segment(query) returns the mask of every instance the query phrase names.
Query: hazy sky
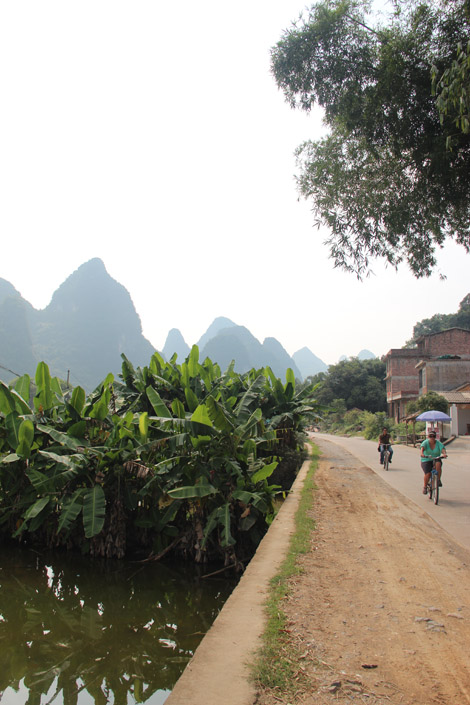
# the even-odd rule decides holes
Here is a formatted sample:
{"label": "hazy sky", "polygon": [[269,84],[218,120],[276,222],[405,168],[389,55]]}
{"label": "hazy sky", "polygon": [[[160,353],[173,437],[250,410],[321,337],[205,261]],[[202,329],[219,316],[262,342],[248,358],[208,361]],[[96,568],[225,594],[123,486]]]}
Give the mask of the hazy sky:
{"label": "hazy sky", "polygon": [[470,257],[452,244],[439,253],[440,269],[447,277],[416,281],[404,266],[398,273],[377,262],[372,276],[362,284],[353,276],[334,269],[323,241],[326,234],[315,230],[308,203],[297,199],[293,150],[304,140],[322,135],[321,113],[306,115],[289,109],[270,74],[270,50],[305,5],[295,0],[240,0],[235,4],[211,0],[193,2],[69,0],[0,3],[0,48],[2,109],[0,113],[0,277],[9,280],[37,309],[47,305],[54,290],[83,262],[100,256],[111,276],[127,287],[142,321],[144,334],[160,350],[171,327],[179,328],[189,345],[197,341],[216,316],[225,316],[248,328],[261,341],[269,335],[278,339],[290,354],[306,345],[328,364],[366,348],[380,355],[407,342],[416,322],[435,313],[453,313],[470,289]]}

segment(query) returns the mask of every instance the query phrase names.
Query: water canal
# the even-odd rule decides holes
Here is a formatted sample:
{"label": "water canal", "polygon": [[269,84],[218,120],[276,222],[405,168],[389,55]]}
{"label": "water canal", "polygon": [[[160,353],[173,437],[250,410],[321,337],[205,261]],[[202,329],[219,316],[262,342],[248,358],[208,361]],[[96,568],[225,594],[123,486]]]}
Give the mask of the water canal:
{"label": "water canal", "polygon": [[158,705],[164,702],[205,633],[209,628],[236,584],[235,578],[215,577],[204,579],[192,568],[184,564],[140,564],[122,561],[99,561],[80,556],[40,554],[31,550],[1,548],[0,557],[0,705],[132,705],[137,702]]}

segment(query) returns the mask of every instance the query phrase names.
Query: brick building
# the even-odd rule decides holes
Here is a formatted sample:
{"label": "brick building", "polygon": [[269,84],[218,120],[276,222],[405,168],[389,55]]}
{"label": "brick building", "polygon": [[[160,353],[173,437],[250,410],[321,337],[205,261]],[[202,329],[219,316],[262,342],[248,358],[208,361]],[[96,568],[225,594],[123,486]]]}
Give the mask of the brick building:
{"label": "brick building", "polygon": [[470,330],[459,328],[451,328],[444,331],[422,336],[418,340],[415,348],[392,349],[383,357],[386,364],[386,382],[388,415],[398,421],[406,415],[405,407],[408,402],[429,391],[450,391],[470,381]]}

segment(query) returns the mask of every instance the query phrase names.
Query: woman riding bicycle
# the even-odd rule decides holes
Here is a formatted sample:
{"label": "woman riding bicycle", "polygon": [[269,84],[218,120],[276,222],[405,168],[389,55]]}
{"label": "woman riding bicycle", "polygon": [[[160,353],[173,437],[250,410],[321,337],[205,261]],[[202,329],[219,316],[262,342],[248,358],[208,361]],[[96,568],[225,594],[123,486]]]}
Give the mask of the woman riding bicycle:
{"label": "woman riding bicycle", "polygon": [[436,439],[436,433],[433,431],[429,431],[427,439],[421,443],[421,466],[424,473],[424,481],[423,494],[427,494],[427,487],[431,474],[434,462],[438,474],[439,486],[442,486],[441,478],[442,470],[442,463],[440,456],[447,458],[447,455],[445,447],[443,443]]}

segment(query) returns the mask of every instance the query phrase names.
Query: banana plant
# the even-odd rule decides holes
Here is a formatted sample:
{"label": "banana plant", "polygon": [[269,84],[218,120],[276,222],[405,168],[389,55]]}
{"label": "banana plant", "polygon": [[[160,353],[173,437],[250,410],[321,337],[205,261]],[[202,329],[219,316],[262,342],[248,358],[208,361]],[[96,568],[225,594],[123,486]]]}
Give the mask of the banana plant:
{"label": "banana plant", "polygon": [[39,363],[34,383],[25,375],[11,387],[0,382],[0,531],[48,545],[72,545],[97,555],[124,556],[126,545],[162,554],[174,545],[197,560],[240,555],[254,550],[273,516],[273,500],[279,489],[272,478],[287,446],[299,459],[298,437],[305,419],[315,416],[314,387],[296,392],[294,374],[288,370],[285,385],[268,368],[237,374],[232,363],[223,373],[209,358],[200,363],[198,346],[194,346],[181,366],[173,359],[167,362],[156,352],[147,367],[136,369],[124,355],[120,381],[109,374],[90,396],[80,388],[63,390],[60,380],[51,376],[46,363]]}

